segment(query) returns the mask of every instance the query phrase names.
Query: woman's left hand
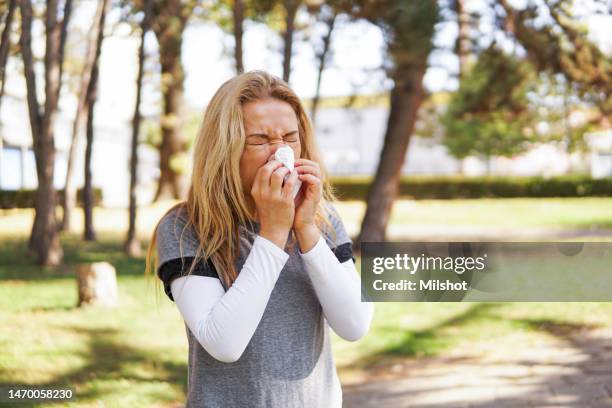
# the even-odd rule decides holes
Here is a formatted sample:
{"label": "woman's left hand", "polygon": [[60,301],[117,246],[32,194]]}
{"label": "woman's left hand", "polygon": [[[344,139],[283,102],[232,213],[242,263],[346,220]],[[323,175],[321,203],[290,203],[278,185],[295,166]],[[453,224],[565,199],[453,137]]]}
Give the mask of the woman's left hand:
{"label": "woman's left hand", "polygon": [[303,183],[299,194],[302,198],[297,205],[294,219],[293,228],[296,232],[315,226],[315,216],[318,205],[322,197],[323,185],[322,187],[321,173],[319,164],[310,160],[299,158],[295,163],[295,169],[298,173],[299,180]]}

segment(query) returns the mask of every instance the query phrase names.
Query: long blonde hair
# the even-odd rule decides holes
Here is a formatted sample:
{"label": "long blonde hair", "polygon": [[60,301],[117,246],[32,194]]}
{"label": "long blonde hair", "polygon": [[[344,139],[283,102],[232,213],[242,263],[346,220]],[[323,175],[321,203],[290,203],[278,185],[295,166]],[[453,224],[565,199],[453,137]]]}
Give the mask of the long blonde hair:
{"label": "long blonde hair", "polygon": [[[187,222],[185,228],[192,226],[199,240],[197,253],[189,271],[190,275],[199,260],[210,258],[226,288],[230,287],[237,277],[235,262],[240,250],[239,225],[252,225],[255,215],[247,205],[240,176],[239,165],[245,142],[245,135],[242,106],[248,102],[269,98],[274,98],[288,103],[296,113],[303,158],[320,163],[323,188],[323,196],[316,213],[316,224],[323,231],[330,231],[335,241],[335,231],[328,218],[330,210],[325,203],[334,201],[334,194],[314,138],[312,125],[299,98],[284,80],[263,71],[251,71],[229,79],[217,90],[206,109],[201,126],[194,145],[192,175],[187,199],[171,208],[166,214],[179,207],[186,208]],[[145,269],[147,273],[157,270],[156,238],[159,222],[154,229],[147,253]],[[295,242],[293,231],[291,241]],[[155,270],[150,269],[155,263]]]}

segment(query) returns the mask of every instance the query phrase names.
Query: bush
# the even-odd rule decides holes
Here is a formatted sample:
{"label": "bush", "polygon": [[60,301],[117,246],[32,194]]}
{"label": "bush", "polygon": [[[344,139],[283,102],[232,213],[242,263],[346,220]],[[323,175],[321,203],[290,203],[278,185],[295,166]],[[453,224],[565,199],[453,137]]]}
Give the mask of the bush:
{"label": "bush", "polygon": [[[439,177],[427,176],[403,176],[400,181],[398,197],[402,198],[423,199],[485,198],[542,197],[576,197],[599,196],[612,196],[612,178],[596,179],[586,176],[563,176],[551,178],[535,177],[473,177],[451,176]],[[353,176],[349,177],[332,177],[331,181],[339,200],[365,200],[372,178],[363,176]]]}
{"label": "bush", "polygon": [[[4,209],[17,208],[34,208],[36,190],[29,190],[24,189],[20,190],[0,190],[0,208]],[[93,188],[94,198],[94,205],[97,206],[102,202],[102,190],[99,188]],[[77,204],[82,205],[83,190],[79,189],[77,192]],[[58,190],[58,203],[64,202],[63,201],[64,190]]]}

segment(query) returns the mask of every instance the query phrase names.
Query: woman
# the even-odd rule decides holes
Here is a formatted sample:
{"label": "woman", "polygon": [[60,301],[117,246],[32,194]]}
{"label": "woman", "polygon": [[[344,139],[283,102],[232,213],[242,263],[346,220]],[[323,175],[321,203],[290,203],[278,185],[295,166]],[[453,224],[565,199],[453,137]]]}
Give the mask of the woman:
{"label": "woman", "polygon": [[[253,71],[235,77],[222,85],[208,105],[194,149],[194,165],[188,198],[165,214],[155,229],[147,258],[148,268],[157,249],[156,271],[169,298],[175,302],[185,322],[189,348],[187,407],[341,407],[342,393],[330,348],[329,327],[345,340],[356,341],[368,332],[373,314],[373,303],[361,302],[360,280],[355,267],[351,242],[337,213],[331,204],[333,197],[317,152],[311,124],[298,97],[283,80],[261,71]],[[281,146],[290,146],[295,156],[295,168],[292,172],[273,156]],[[292,189],[299,179],[303,183],[297,197],[293,198]]]}

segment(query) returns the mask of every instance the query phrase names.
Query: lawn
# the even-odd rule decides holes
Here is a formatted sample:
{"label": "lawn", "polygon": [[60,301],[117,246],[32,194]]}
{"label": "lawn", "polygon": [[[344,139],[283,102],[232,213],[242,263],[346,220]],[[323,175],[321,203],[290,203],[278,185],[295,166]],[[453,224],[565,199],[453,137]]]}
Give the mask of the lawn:
{"label": "lawn", "polygon": [[[500,228],[543,227],[589,229],[612,228],[612,198],[588,197],[590,198],[558,198],[536,199],[528,198],[486,199],[436,200],[398,200],[394,205],[389,224],[465,226],[476,226]],[[365,211],[365,203],[357,201],[349,201],[336,204],[348,220],[361,220]]]}
{"label": "lawn", "polygon": [[[95,243],[83,243],[75,234],[63,234],[62,241],[65,252],[65,264],[58,268],[40,269],[25,250],[32,214],[30,210],[0,211],[0,386],[33,384],[74,387],[78,398],[69,406],[128,406],[132,407],[171,406],[185,399],[187,348],[183,324],[173,304],[155,287],[153,278],[143,276],[143,259],[128,259],[122,254],[121,245],[126,224],[126,213],[120,210],[96,209],[95,216],[99,240]],[[612,324],[612,303],[376,303],[376,314],[371,331],[364,339],[352,344],[334,336],[332,345],[342,382],[358,381],[372,367],[393,359],[443,355],[457,349],[492,343],[509,336],[525,336],[533,339],[549,335],[550,327],[570,330]],[[560,224],[569,228],[582,228],[587,225],[612,226],[612,212],[604,210],[612,207],[612,199],[522,200],[482,200],[399,202],[394,211],[392,222],[453,223],[486,222],[508,225],[508,218],[513,218],[512,225],[527,226],[537,222],[544,226]],[[106,260],[117,267],[121,306],[117,309],[75,308],[77,293],[73,274],[75,263]],[[139,220],[139,235],[144,241],[155,222],[170,203],[142,209]],[[355,222],[361,207],[359,203],[340,203],[337,208],[348,222]],[[80,222],[80,213],[75,215],[75,224]]]}

